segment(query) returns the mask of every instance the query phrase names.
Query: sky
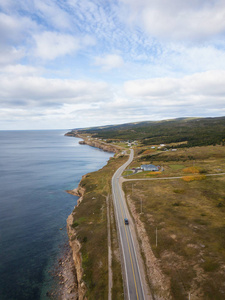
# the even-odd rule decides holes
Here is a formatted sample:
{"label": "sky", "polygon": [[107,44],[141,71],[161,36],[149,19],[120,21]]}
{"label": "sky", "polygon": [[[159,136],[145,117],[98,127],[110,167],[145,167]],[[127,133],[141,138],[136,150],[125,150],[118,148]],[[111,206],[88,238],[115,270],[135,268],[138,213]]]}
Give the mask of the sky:
{"label": "sky", "polygon": [[87,0],[19,0],[0,0],[0,130],[49,129],[69,129],[150,120],[159,120],[182,117],[210,117],[225,116],[225,0],[219,0]]}

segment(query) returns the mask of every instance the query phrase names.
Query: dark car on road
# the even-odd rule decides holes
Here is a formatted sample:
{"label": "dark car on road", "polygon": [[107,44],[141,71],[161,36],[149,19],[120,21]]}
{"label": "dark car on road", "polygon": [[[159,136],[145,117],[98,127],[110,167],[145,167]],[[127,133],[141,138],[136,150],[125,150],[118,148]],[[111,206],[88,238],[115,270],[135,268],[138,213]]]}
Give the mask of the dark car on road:
{"label": "dark car on road", "polygon": [[125,225],[129,225],[129,222],[127,218],[125,218],[124,221]]}

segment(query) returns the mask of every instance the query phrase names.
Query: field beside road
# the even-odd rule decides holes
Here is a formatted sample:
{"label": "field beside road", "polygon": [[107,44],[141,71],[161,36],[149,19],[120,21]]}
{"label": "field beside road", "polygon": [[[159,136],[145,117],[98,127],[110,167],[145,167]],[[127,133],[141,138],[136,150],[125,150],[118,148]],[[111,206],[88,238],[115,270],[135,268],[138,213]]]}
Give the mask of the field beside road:
{"label": "field beside road", "polygon": [[[147,122],[78,130],[74,130],[70,135],[79,136],[85,135],[92,141],[91,146],[95,146],[103,143],[111,147],[119,146],[122,155],[130,153],[127,149],[132,147],[134,151],[134,159],[123,173],[124,179],[120,179],[124,189],[130,213],[138,238],[142,255],[146,266],[146,277],[152,294],[155,299],[170,300],[188,299],[195,300],[220,300],[225,299],[225,153],[224,118],[212,119],[187,119],[156,122]],[[84,271],[83,279],[87,286],[87,296],[91,299],[104,299],[108,296],[107,244],[101,242],[107,239],[106,204],[106,198],[110,199],[109,204],[111,210],[112,262],[113,282],[112,299],[123,299],[123,287],[118,243],[114,217],[110,195],[110,180],[115,171],[128,158],[122,157],[118,159],[112,159],[106,167],[99,171],[88,175],[80,184],[86,190],[81,205],[76,208],[74,218],[74,225],[77,234],[76,238],[81,242],[82,264]],[[149,165],[144,169],[153,170],[157,167],[158,171],[141,171],[141,165]]]}
{"label": "field beside road", "polygon": [[[225,295],[225,176],[216,176],[206,177],[205,174],[224,172],[225,168],[225,146],[208,146],[182,149],[176,152],[162,152],[156,156],[149,154],[147,158],[137,154],[140,149],[136,151],[137,155],[131,166],[136,167],[144,162],[163,166],[164,172],[155,175],[149,172],[140,173],[129,176],[129,178],[141,178],[175,176],[181,176],[182,178],[173,180],[141,181],[126,181],[123,185],[130,208],[136,223],[143,227],[147,235],[154,254],[160,264],[161,269],[167,277],[173,299],[188,299],[189,293],[191,294],[191,299],[224,299]],[[148,253],[143,252],[143,256],[148,260]]]}

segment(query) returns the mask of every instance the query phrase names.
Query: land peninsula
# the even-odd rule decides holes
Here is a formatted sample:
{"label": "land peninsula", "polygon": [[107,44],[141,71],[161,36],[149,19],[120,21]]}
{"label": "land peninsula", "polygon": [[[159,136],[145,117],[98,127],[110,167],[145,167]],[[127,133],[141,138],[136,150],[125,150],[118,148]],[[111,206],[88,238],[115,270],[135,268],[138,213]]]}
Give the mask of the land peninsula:
{"label": "land peninsula", "polygon": [[[153,299],[220,299],[224,299],[225,291],[225,246],[224,242],[225,230],[225,145],[225,117],[215,118],[176,119],[158,122],[144,122],[119,125],[72,130],[67,136],[82,138],[81,144],[85,144],[116,153],[100,171],[84,175],[77,189],[69,192],[79,196],[78,204],[68,219],[68,234],[75,264],[79,299],[124,299],[123,267],[112,198],[111,179],[116,170],[127,161],[130,149],[134,149],[134,159],[123,175],[122,184],[128,206],[135,228],[142,258],[144,262],[146,279]],[[158,170],[142,170],[141,165],[149,165],[160,166]]]}

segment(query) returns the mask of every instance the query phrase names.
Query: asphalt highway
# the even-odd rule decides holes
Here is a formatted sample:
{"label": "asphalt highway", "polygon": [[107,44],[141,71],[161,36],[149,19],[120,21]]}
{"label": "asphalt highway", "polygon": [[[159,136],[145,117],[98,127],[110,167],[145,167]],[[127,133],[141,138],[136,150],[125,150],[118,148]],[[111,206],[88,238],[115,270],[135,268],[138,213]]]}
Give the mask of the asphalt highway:
{"label": "asphalt highway", "polygon": [[137,257],[134,244],[132,235],[128,224],[126,226],[123,219],[128,217],[128,212],[125,200],[119,183],[119,179],[126,167],[132,162],[134,153],[132,148],[131,153],[129,158],[127,162],[116,171],[112,178],[112,191],[114,204],[115,208],[116,220],[119,232],[123,258],[124,260],[124,272],[125,276],[124,281],[126,282],[127,292],[127,298],[130,300],[140,300],[145,299],[143,288]]}

